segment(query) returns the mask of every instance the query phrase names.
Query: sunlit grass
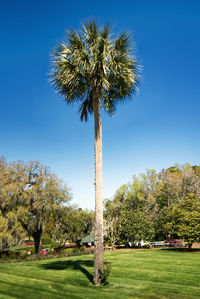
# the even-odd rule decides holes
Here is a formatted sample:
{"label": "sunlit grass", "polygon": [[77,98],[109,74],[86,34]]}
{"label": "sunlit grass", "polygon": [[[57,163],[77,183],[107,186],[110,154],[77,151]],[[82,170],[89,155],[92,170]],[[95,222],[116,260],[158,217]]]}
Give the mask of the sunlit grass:
{"label": "sunlit grass", "polygon": [[111,263],[112,267],[108,285],[103,287],[96,287],[92,285],[93,263],[93,256],[89,255],[38,261],[31,261],[16,263],[0,263],[0,298],[200,298],[200,252],[182,252],[159,250],[133,250],[109,252],[105,252],[105,259]]}

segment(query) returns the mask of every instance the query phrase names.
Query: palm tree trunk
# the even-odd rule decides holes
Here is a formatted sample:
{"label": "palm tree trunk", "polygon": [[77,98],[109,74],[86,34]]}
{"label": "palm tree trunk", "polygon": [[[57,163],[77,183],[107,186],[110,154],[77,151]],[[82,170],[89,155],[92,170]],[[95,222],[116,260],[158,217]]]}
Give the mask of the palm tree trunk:
{"label": "palm tree trunk", "polygon": [[101,104],[101,98],[95,98],[93,105],[94,112],[95,132],[95,241],[94,264],[94,285],[102,285],[102,276],[104,269],[104,257],[103,234],[103,214],[102,191],[102,133],[101,116],[100,112]]}

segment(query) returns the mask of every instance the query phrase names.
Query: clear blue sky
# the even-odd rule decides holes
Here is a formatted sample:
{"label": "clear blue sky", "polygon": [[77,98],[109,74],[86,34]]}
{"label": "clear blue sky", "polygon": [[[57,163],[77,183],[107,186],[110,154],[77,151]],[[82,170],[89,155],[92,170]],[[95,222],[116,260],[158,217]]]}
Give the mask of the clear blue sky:
{"label": "clear blue sky", "polygon": [[65,32],[69,27],[80,28],[80,22],[95,16],[100,25],[108,21],[113,24],[113,33],[128,32],[132,34],[136,45],[136,52],[143,67],[140,91],[130,102],[119,106],[114,116],[110,117],[103,113],[103,198],[111,198],[120,185],[129,181],[133,174],[138,174],[149,168],[162,169],[170,166],[177,162],[182,163],[200,164],[200,123],[199,119],[200,107],[200,0],[142,1],[127,0],[121,1],[92,1],[86,0],[66,1],[11,1],[1,1],[0,16],[1,45],[0,54],[0,156],[5,156],[9,161],[18,160],[39,160],[49,167],[72,188],[73,202],[84,208],[94,208],[94,157],[93,117],[86,123],[80,122],[76,106],[67,106],[48,83],[48,75],[50,68],[50,53],[60,40],[63,40]]}

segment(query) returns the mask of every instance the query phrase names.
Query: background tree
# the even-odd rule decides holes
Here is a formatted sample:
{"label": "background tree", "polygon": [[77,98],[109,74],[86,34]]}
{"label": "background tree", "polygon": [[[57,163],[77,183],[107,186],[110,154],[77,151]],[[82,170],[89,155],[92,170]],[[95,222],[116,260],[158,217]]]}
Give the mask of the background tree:
{"label": "background tree", "polygon": [[117,241],[120,241],[122,225],[121,213],[122,208],[123,204],[118,200],[107,200],[105,204],[105,215],[106,223],[105,228],[106,232],[106,236],[111,243],[112,249],[115,249]]}
{"label": "background tree", "polygon": [[142,210],[138,209],[136,210],[132,209],[130,210],[125,210],[123,211],[121,216],[123,225],[122,226],[121,238],[125,241],[127,245],[130,243],[135,246],[136,242],[140,243],[143,240],[147,241],[152,240],[152,239],[154,235],[154,231],[153,224],[151,220]]}
{"label": "background tree", "polygon": [[54,240],[60,240],[58,241],[64,245],[65,245],[66,241],[71,242],[76,242],[78,245],[81,238],[87,235],[92,231],[94,223],[94,213],[88,211],[70,207],[62,207],[54,223],[54,227],[52,228],[51,235]]}
{"label": "background tree", "polygon": [[15,167],[15,163],[8,163],[5,158],[1,157],[0,160],[0,248],[6,248],[20,243],[23,239],[25,235],[24,231],[20,223],[16,213],[19,202],[19,197],[17,196],[23,192],[22,174],[21,169]]}
{"label": "background tree", "polygon": [[[180,237],[185,238],[190,245],[193,240],[197,240],[197,236],[194,235],[198,228],[195,223],[198,222],[198,204],[197,202],[200,198],[200,178],[198,175],[198,166],[192,167],[188,164],[181,165],[177,164],[156,174],[155,170],[148,170],[137,177],[133,175],[133,180],[126,185],[122,185],[117,191],[112,201],[107,201],[105,207],[105,214],[108,230],[108,235],[111,242],[118,240],[129,242],[133,242],[138,241],[138,237],[146,234],[146,238],[150,238],[155,231],[155,240],[169,239]],[[188,203],[191,199],[191,205],[187,207],[186,203]],[[184,214],[187,215],[184,219]],[[145,228],[147,225],[147,231]]]}
{"label": "background tree", "polygon": [[27,233],[33,237],[35,245],[35,253],[39,252],[41,245],[41,237],[45,227],[49,220],[50,215],[55,215],[60,210],[60,206],[67,203],[71,199],[69,191],[67,187],[63,185],[61,181],[57,178],[55,174],[52,174],[48,168],[43,166],[38,162],[28,162],[24,167],[24,192],[19,195],[20,201],[20,205],[17,211],[18,218],[22,226],[27,232]]}
{"label": "background tree", "polygon": [[0,237],[3,242],[7,242],[7,245],[18,243],[21,238],[23,241],[24,232],[33,237],[35,245],[35,252],[38,253],[41,245],[41,237],[44,229],[51,217],[56,215],[62,205],[68,203],[71,198],[70,192],[67,187],[63,185],[61,181],[46,167],[42,166],[38,161],[30,161],[28,164],[21,161],[12,163],[6,163],[5,160],[1,160],[0,167],[0,175],[2,180],[0,182],[0,217],[2,220],[2,225]]}
{"label": "background tree", "polygon": [[103,255],[104,251],[103,244],[103,217],[102,194],[102,136],[101,113],[101,107],[104,107],[109,114],[113,114],[117,103],[120,101],[131,97],[135,91],[138,84],[138,67],[136,61],[131,57],[130,38],[126,33],[120,34],[115,40],[110,37],[111,27],[107,25],[103,27],[98,27],[95,21],[91,21],[83,25],[82,31],[76,32],[72,29],[68,32],[66,42],[61,43],[54,53],[53,58],[53,63],[52,82],[59,94],[64,97],[67,103],[72,103],[78,99],[81,101],[80,110],[80,116],[81,120],[87,120],[89,114],[94,113],[95,133],[95,234],[95,254],[94,277],[94,284],[98,285],[102,283],[102,275],[104,270],[103,263]]}
{"label": "background tree", "polygon": [[180,202],[174,207],[170,214],[171,219],[166,224],[167,229],[173,234],[176,234],[181,238],[186,240],[189,248],[191,248],[193,243],[195,242],[199,242],[200,240],[200,200],[195,194],[191,193],[188,195]]}
{"label": "background tree", "polygon": [[1,158],[0,161],[0,210],[2,214],[4,217],[18,205],[19,199],[17,195],[22,193],[23,191],[23,173],[21,165],[22,165],[22,162],[16,163],[7,163],[5,158]]}
{"label": "background tree", "polygon": [[0,249],[4,249],[13,246],[22,244],[23,241],[26,235],[25,236],[25,232],[22,227],[19,221],[15,211],[9,211],[4,217],[1,212],[0,210]]}
{"label": "background tree", "polygon": [[200,198],[200,180],[198,175],[196,174],[195,169],[188,164],[181,165],[177,164],[174,166],[162,171],[159,175],[160,180],[156,190],[156,195],[157,211],[155,215],[154,220],[155,228],[157,237],[165,238],[170,239],[178,234],[174,231],[169,224],[173,222],[173,212],[181,202],[185,200],[190,194],[194,194],[198,198]]}
{"label": "background tree", "polygon": [[157,176],[155,170],[149,170],[144,174],[140,175],[139,177],[133,176],[133,180],[126,185],[122,185],[116,192],[112,201],[107,201],[105,207],[105,213],[107,228],[107,234],[110,239],[113,249],[117,240],[118,241],[124,242],[128,245],[130,241],[133,245],[137,242],[141,242],[142,239],[151,240],[154,233],[153,222],[154,209],[155,201],[154,197],[155,195],[155,186],[157,182]]}

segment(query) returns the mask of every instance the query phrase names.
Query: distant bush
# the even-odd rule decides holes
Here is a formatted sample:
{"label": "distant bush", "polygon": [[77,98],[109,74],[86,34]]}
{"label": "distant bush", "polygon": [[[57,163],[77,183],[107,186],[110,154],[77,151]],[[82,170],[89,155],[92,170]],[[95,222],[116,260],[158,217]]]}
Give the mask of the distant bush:
{"label": "distant bush", "polygon": [[67,253],[65,254],[73,252],[74,249],[72,248],[65,248],[61,250],[60,253]]}
{"label": "distant bush", "polygon": [[19,254],[20,259],[24,259],[28,256],[28,252],[26,251],[20,251]]}
{"label": "distant bush", "polygon": [[9,251],[7,250],[3,251],[1,251],[0,254],[0,258],[1,260],[5,260],[8,259],[9,253]]}
{"label": "distant bush", "polygon": [[71,252],[79,254],[80,252],[82,254],[86,252],[86,248],[83,246],[81,247],[77,247],[73,248],[73,251]]}
{"label": "distant bush", "polygon": [[3,251],[5,252],[1,252],[0,256],[0,260],[4,261],[15,260],[19,261],[22,260],[26,259],[26,258],[28,255],[27,251]]}
{"label": "distant bush", "polygon": [[32,254],[29,254],[29,251],[25,250],[13,251],[6,251],[0,252],[0,262],[6,261],[7,262],[17,261],[30,260],[39,260],[55,258],[60,257],[66,257],[71,256],[84,255],[93,254],[94,252],[95,251],[91,248],[87,249],[84,247],[79,247],[81,248],[75,247],[77,248],[66,248],[61,250],[57,252],[47,251],[46,250],[44,255],[44,250],[41,250],[40,254],[35,254],[34,252],[34,248],[31,248]]}
{"label": "distant bush", "polygon": [[56,245],[54,249],[54,250],[58,252],[58,251],[62,251],[63,249],[78,248],[76,244],[72,244],[66,245],[63,246],[63,245],[58,246],[58,243],[56,243]]}

